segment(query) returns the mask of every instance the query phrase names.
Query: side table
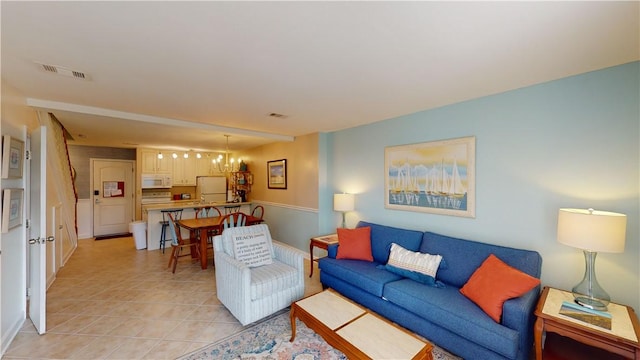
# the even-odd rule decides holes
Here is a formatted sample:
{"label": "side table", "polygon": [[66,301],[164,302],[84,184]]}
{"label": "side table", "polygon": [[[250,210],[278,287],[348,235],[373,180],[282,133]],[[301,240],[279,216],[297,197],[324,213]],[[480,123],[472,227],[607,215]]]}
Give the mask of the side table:
{"label": "side table", "polygon": [[320,248],[326,250],[327,250],[329,245],[338,243],[338,238],[337,234],[329,234],[331,235],[326,235],[314,237],[310,238],[309,252],[310,250],[310,279],[313,274],[314,265],[313,264],[314,260],[313,255],[313,251],[314,247]]}
{"label": "side table", "polygon": [[569,292],[549,287],[545,287],[539,300],[535,312],[536,318],[534,332],[536,360],[541,360],[544,337],[545,332],[556,333],[587,345],[603,349],[609,352],[631,359],[640,359],[640,327],[638,319],[633,309],[627,306],[611,303],[608,307],[608,311],[612,316],[611,331],[558,313],[563,301],[573,302],[573,295]]}

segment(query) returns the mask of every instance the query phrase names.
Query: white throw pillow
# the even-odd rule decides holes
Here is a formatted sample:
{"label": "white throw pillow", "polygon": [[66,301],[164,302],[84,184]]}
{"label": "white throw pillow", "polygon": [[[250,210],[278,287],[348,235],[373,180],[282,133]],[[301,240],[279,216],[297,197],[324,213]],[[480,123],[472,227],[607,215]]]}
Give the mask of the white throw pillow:
{"label": "white throw pillow", "polygon": [[272,245],[272,241],[267,224],[260,224],[258,225],[241,227],[226,229],[223,233],[223,246],[226,252],[237,260],[242,262],[250,267],[254,267],[271,264],[274,255]]}
{"label": "white throw pillow", "polygon": [[442,255],[433,255],[426,253],[414,252],[406,249],[392,242],[389,259],[387,264],[395,267],[424,274],[436,278],[436,273],[442,259]]}

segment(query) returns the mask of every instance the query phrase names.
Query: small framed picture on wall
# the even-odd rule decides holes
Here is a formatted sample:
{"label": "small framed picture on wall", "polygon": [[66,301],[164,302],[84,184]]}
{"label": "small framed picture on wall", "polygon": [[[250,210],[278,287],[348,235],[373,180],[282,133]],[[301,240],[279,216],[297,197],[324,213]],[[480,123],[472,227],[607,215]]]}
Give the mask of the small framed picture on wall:
{"label": "small framed picture on wall", "polygon": [[23,189],[4,189],[2,195],[2,233],[6,233],[11,229],[23,224],[23,197],[24,193]]}
{"label": "small framed picture on wall", "polygon": [[286,159],[281,159],[267,162],[268,178],[268,189],[287,189],[287,172]]}
{"label": "small framed picture on wall", "polygon": [[22,178],[24,153],[24,142],[6,135],[3,136],[2,153],[2,178],[11,178],[15,179]]}

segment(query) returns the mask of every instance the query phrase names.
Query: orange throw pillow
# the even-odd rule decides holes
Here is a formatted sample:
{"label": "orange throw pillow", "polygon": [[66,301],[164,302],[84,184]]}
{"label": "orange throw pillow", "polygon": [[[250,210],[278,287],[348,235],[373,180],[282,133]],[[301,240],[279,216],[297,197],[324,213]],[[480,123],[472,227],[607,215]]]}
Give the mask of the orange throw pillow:
{"label": "orange throw pillow", "polygon": [[336,257],[338,259],[349,259],[373,261],[371,248],[370,231],[371,231],[370,227],[359,227],[361,228],[352,229],[338,228],[337,232],[339,244]]}
{"label": "orange throw pillow", "polygon": [[521,296],[540,284],[540,280],[525,273],[506,264],[494,255],[492,253],[472,275],[467,282],[459,291],[476,304],[494,320],[499,323],[501,318],[503,303],[507,300]]}

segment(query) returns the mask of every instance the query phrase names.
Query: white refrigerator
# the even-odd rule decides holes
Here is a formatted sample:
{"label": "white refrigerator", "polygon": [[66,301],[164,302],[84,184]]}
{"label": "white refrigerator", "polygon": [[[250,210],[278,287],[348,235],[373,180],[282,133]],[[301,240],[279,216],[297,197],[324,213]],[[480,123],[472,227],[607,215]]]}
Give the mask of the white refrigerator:
{"label": "white refrigerator", "polygon": [[215,202],[224,203],[227,199],[227,178],[223,176],[200,176],[196,178],[196,199],[206,203]]}

